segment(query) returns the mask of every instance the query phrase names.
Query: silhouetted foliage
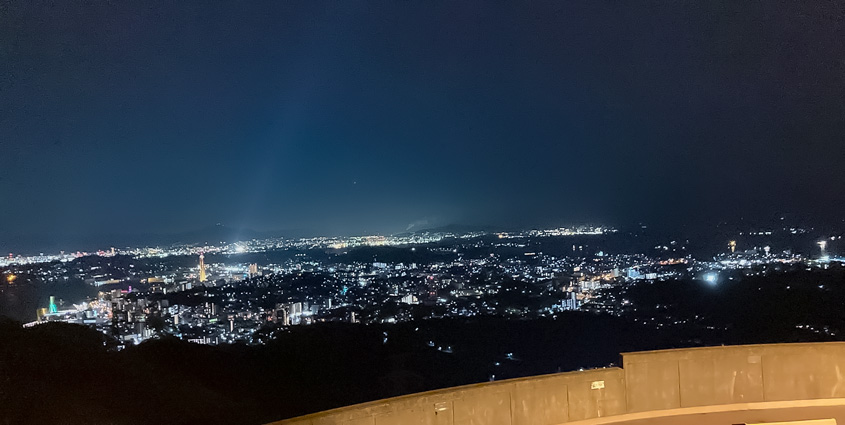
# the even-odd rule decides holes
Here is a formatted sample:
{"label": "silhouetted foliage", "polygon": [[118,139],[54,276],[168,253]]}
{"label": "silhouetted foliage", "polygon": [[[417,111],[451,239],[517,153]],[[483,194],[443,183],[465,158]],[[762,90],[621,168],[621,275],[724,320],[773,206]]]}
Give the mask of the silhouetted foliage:
{"label": "silhouetted foliage", "polygon": [[[82,326],[57,323],[25,328],[5,319],[0,323],[0,404],[16,408],[0,410],[0,424],[50,423],[116,423],[123,424],[262,423],[329,408],[425,390],[486,381],[495,375],[496,379],[607,365],[616,361],[619,351],[648,348],[658,344],[654,333],[640,334],[628,323],[613,317],[574,313],[555,320],[513,321],[494,318],[474,320],[451,319],[410,322],[394,325],[359,325],[333,323],[262,330],[273,338],[265,345],[201,346],[166,336],[115,352],[113,342],[100,333]],[[512,351],[514,359],[505,358]]]}
{"label": "silhouetted foliage", "polygon": [[[827,271],[786,273],[769,276],[751,276],[738,281],[724,280],[715,286],[698,281],[672,281],[634,284],[616,295],[632,301],[621,317],[570,311],[553,318],[522,320],[496,318],[419,320],[391,325],[360,325],[333,323],[288,327],[266,326],[259,331],[265,344],[209,346],[191,344],[167,335],[115,352],[114,341],[87,327],[57,323],[22,328],[18,322],[0,318],[0,424],[133,424],[166,423],[170,424],[219,423],[257,424],[341,406],[420,391],[486,381],[618,364],[619,352],[688,346],[770,342],[838,340],[845,329],[845,272],[836,268]],[[532,301],[537,288],[515,281],[504,284],[504,297],[517,305]]]}

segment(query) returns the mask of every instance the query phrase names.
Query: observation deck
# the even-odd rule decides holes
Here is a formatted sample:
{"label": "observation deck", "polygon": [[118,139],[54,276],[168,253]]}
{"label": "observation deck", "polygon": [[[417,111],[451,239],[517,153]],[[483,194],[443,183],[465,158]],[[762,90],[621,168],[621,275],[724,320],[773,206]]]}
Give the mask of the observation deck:
{"label": "observation deck", "polygon": [[[622,353],[622,367],[553,374],[456,387],[409,395],[340,408],[276,422],[271,425],[553,425],[573,423],[580,425],[616,424],[634,425],[705,424],[736,424],[830,419],[845,425],[845,342],[829,342],[711,347]],[[835,423],[811,421],[807,424]]]}

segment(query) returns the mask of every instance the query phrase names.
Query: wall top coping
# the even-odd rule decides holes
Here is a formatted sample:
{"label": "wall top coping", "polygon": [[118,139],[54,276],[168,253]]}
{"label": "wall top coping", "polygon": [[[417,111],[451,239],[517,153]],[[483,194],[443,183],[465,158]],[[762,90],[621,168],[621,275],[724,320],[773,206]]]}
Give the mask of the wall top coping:
{"label": "wall top coping", "polygon": [[845,341],[832,341],[828,342],[785,343],[761,344],[729,345],[716,346],[696,347],[654,350],[619,353],[623,357],[641,356],[657,354],[667,354],[693,352],[743,350],[782,348],[797,348],[820,347],[825,347],[838,346],[845,349]]}

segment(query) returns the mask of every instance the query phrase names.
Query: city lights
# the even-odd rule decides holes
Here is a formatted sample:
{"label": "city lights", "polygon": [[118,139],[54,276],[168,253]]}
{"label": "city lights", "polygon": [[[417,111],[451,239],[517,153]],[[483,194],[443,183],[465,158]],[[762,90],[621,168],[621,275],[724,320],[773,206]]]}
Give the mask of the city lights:
{"label": "city lights", "polygon": [[[197,244],[115,249],[73,254],[69,259],[57,261],[50,256],[3,258],[12,269],[6,275],[7,283],[14,281],[17,272],[25,272],[47,282],[63,282],[79,278],[100,290],[97,298],[85,300],[56,300],[39,308],[38,320],[28,326],[54,320],[88,325],[135,344],[165,332],[189,341],[207,344],[242,342],[257,343],[253,333],[268,323],[278,326],[298,326],[330,321],[358,323],[397,323],[414,319],[414,309],[437,307],[424,317],[474,317],[492,315],[519,318],[556,317],[561,311],[580,310],[618,314],[639,307],[613,293],[638,283],[698,278],[711,287],[740,275],[764,274],[782,267],[825,267],[831,260],[818,261],[786,250],[777,253],[768,244],[697,260],[688,250],[689,240],[670,239],[656,245],[653,253],[621,253],[605,243],[619,232],[607,226],[576,227],[504,232],[427,232],[399,235],[259,239],[221,244]],[[507,294],[517,294],[542,301],[531,305],[511,305]],[[355,256],[356,250],[377,246],[381,250],[368,257]],[[145,323],[158,317],[167,325],[155,331]],[[266,263],[255,263],[249,256],[260,252]],[[90,257],[86,267],[76,267],[77,259]],[[781,230],[791,236],[794,227]],[[753,236],[770,237],[756,230]]]}

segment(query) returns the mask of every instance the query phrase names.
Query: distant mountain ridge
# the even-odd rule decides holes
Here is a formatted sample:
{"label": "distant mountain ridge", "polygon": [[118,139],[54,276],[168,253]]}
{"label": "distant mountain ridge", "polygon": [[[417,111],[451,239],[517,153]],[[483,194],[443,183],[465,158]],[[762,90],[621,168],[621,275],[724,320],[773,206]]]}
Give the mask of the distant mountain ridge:
{"label": "distant mountain ridge", "polygon": [[73,251],[90,251],[106,249],[112,246],[123,247],[155,246],[177,244],[196,244],[225,242],[229,243],[245,240],[287,236],[291,237],[302,232],[290,231],[258,231],[247,228],[236,228],[218,224],[194,230],[170,234],[164,233],[145,233],[60,235],[11,235],[0,238],[0,247],[15,253],[22,253],[26,255],[31,255],[41,252],[56,252],[60,250]]}
{"label": "distant mountain ridge", "polygon": [[433,233],[461,233],[484,232],[489,232],[502,231],[502,229],[494,226],[478,225],[454,224],[450,224],[444,226],[434,227],[417,230],[409,233],[422,233],[426,232]]}

